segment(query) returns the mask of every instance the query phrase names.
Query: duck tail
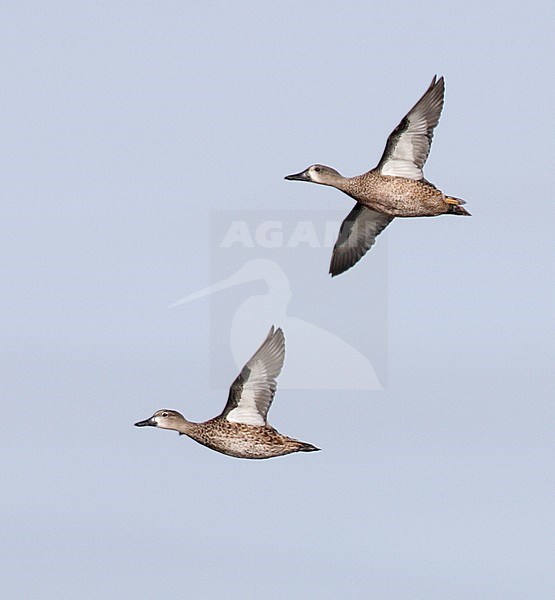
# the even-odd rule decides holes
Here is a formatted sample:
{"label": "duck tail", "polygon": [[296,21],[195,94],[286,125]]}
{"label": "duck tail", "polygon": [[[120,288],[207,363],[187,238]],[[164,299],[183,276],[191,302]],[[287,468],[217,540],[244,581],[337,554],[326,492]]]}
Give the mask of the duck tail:
{"label": "duck tail", "polygon": [[462,207],[462,205],[467,204],[465,200],[455,197],[445,196],[444,199],[448,206],[448,213],[453,214],[471,216],[471,214],[467,210]]}
{"label": "duck tail", "polygon": [[298,449],[299,452],[309,452],[320,451],[320,448],[318,448],[313,445],[308,443],[300,442],[300,445]]}
{"label": "duck tail", "polygon": [[451,214],[467,216],[471,216],[471,213],[469,212],[463,207],[459,205],[451,205],[450,215]]}

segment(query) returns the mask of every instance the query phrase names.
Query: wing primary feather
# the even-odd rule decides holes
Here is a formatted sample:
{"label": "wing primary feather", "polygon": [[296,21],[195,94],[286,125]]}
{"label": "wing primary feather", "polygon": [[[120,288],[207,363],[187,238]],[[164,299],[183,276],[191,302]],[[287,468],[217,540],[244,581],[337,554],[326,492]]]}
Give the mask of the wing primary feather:
{"label": "wing primary feather", "polygon": [[433,132],[439,120],[443,106],[445,86],[443,76],[438,79],[435,74],[429,86],[423,95],[405,116],[389,136],[382,156],[375,170],[384,175],[396,176],[419,180],[423,179],[422,169],[428,157],[433,136]]}
{"label": "wing primary feather", "polygon": [[342,273],[350,268],[360,260],[373,245],[377,237],[393,219],[394,217],[372,210],[358,202],[342,223],[336,243],[333,249],[329,272],[333,277]]}
{"label": "wing primary feather", "polygon": [[285,342],[283,332],[281,328],[276,329],[272,326],[265,340],[245,365],[231,386],[227,403],[220,417],[233,422],[238,422],[251,425],[265,426],[267,414],[273,400],[277,386],[276,379],[282,368],[285,355]]}

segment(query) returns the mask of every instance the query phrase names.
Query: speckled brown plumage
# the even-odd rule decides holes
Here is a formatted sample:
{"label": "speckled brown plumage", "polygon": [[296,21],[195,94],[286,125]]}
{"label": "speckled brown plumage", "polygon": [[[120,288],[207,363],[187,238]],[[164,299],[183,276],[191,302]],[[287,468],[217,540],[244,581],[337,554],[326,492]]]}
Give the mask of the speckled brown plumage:
{"label": "speckled brown plumage", "polygon": [[233,457],[251,459],[262,459],[276,457],[298,452],[312,452],[320,449],[312,445],[283,435],[267,423],[266,417],[276,392],[276,379],[283,365],[285,350],[284,334],[280,328],[276,330],[272,327],[265,341],[246,364],[231,386],[226,406],[220,415],[206,422],[196,423],[188,421],[179,412],[169,409],[160,409],[149,419],[134,424],[139,427],[150,426],[174,430],[213,450]]}
{"label": "speckled brown plumage", "polygon": [[[423,180],[419,181],[401,177],[382,175],[374,170],[362,175],[344,179],[338,188],[366,207],[384,214],[396,217],[418,217],[435,216],[452,213],[454,206],[458,206],[459,200],[447,197],[433,185]],[[457,200],[457,204],[447,203],[446,198]]]}
{"label": "speckled brown plumage", "polygon": [[389,136],[382,157],[375,168],[361,175],[353,177],[344,177],[333,168],[318,164],[313,165],[298,174],[288,175],[285,179],[310,182],[335,187],[353,198],[357,203],[342,224],[337,241],[334,247],[330,267],[331,276],[338,275],[353,266],[375,244],[376,238],[395,217],[427,217],[445,214],[470,215],[461,205],[466,202],[458,198],[447,196],[424,178],[422,170],[430,150],[434,130],[439,120],[444,101],[444,79],[434,77],[428,89]]}
{"label": "speckled brown plumage", "polygon": [[314,446],[288,437],[281,434],[270,425],[256,426],[233,422],[229,422],[220,416],[202,423],[193,423],[189,422],[179,431],[205,446],[211,449],[227,455],[239,458],[260,459],[282,456],[296,452],[309,452],[319,450]]}

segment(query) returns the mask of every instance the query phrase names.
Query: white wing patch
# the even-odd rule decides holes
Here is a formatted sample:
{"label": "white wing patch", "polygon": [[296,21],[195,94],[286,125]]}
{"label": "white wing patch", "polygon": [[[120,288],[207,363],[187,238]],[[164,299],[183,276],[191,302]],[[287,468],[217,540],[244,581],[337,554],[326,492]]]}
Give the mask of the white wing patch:
{"label": "white wing patch", "polygon": [[423,175],[420,165],[420,157],[427,157],[429,150],[430,143],[427,137],[427,123],[424,119],[414,122],[411,119],[409,128],[400,135],[392,153],[381,169],[382,175],[388,175],[408,178],[418,180],[422,179]]}
{"label": "white wing patch", "polygon": [[267,385],[267,371],[263,363],[258,361],[252,366],[254,367],[248,380],[244,383],[238,406],[227,414],[227,420],[231,422],[237,422],[252,425],[264,426],[266,421],[259,411],[256,404],[257,394],[263,394]]}
{"label": "white wing patch", "polygon": [[267,413],[271,405],[277,386],[276,379],[282,369],[285,353],[285,344],[283,331],[272,327],[266,339],[250,360],[246,364],[239,375],[231,386],[228,402],[222,414],[228,421],[257,426],[265,426]]}
{"label": "white wing patch", "polygon": [[427,91],[403,119],[389,137],[382,157],[376,169],[383,175],[402,177],[417,180],[423,179],[422,169],[429,154],[434,130],[439,120],[444,100],[444,80],[442,76],[438,81],[435,76]]}

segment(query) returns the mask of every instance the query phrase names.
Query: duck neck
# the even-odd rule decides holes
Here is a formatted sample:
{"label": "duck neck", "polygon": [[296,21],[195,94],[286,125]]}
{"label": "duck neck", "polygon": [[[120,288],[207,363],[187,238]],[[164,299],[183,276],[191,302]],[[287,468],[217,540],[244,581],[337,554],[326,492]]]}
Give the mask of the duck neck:
{"label": "duck neck", "polygon": [[183,420],[179,422],[175,428],[181,435],[186,435],[190,437],[194,437],[194,433],[196,430],[198,424],[187,420],[183,418]]}
{"label": "duck neck", "polygon": [[333,175],[329,179],[325,184],[331,186],[344,192],[348,192],[350,185],[350,178],[345,177],[338,173]]}

